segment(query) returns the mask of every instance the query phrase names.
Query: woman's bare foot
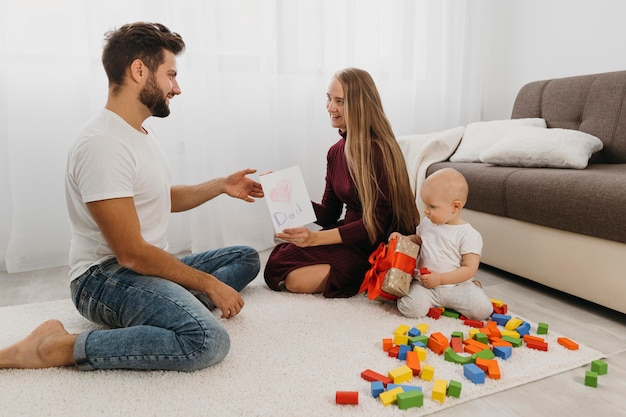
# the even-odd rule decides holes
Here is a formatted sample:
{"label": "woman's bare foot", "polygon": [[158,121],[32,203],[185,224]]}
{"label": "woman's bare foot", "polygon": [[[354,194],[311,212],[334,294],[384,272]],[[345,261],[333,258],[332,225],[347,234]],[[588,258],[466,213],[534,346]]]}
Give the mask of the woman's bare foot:
{"label": "woman's bare foot", "polygon": [[76,336],[68,333],[61,322],[57,320],[50,320],[43,323],[34,330],[26,337],[20,341],[6,348],[0,350],[0,368],[44,368],[71,365],[75,363],[73,356],[73,349]]}

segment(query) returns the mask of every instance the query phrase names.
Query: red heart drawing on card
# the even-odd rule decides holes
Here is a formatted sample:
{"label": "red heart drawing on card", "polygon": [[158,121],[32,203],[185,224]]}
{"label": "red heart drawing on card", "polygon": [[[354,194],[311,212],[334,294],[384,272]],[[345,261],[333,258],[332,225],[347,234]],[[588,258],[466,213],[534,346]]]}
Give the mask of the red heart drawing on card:
{"label": "red heart drawing on card", "polygon": [[286,179],[280,179],[276,185],[270,192],[270,200],[274,202],[282,202],[291,203],[292,184],[290,180]]}

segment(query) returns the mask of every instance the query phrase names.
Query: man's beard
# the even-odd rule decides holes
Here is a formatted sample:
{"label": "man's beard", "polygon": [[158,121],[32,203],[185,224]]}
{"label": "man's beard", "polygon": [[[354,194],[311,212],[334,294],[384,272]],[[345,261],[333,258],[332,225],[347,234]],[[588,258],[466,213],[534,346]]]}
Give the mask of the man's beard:
{"label": "man's beard", "polygon": [[171,113],[162,91],[157,84],[154,75],[151,74],[145,86],[140,93],[139,98],[142,104],[146,105],[150,109],[153,116],[162,118],[166,117]]}

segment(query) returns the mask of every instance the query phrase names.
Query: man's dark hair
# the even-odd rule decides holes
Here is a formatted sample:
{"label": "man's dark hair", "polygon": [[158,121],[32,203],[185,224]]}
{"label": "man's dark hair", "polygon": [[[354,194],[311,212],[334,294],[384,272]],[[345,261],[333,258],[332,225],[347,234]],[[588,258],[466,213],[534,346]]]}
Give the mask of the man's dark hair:
{"label": "man's dark hair", "polygon": [[165,26],[158,23],[137,22],[124,25],[118,29],[105,33],[105,44],[102,56],[103,65],[109,81],[109,85],[122,86],[126,70],[135,59],[139,59],[147,66],[150,71],[155,72],[164,61],[164,50],[170,51],[176,55],[182,52],[185,47],[182,37],[177,33],[172,32]]}

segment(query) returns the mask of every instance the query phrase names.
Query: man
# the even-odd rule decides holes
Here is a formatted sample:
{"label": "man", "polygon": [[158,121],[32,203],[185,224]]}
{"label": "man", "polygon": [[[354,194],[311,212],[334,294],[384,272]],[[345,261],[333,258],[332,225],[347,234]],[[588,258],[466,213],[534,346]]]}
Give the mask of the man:
{"label": "man", "polygon": [[181,92],[177,79],[176,55],[182,52],[185,46],[181,37],[161,24],[139,22],[125,25],[107,34],[102,60],[110,84],[106,107],[83,128],[68,155],[66,178],[66,197],[72,229],[70,268],[72,299],[82,316],[111,329],[90,331],[77,335],[68,333],[58,320],[44,322],[22,341],[0,351],[0,367],[27,368],[75,365],[80,369],[157,369],[191,371],[204,368],[223,360],[231,345],[228,334],[210,309],[219,308],[222,318],[232,318],[240,312],[244,303],[239,291],[257,276],[260,266],[258,252],[246,246],[235,246],[177,258],[167,253],[166,233],[169,213],[191,209],[223,193],[250,202],[263,196],[261,185],[246,176],[257,171],[247,169],[194,186],[171,186],[169,168],[165,155],[150,131],[143,123],[149,116],[164,117],[170,114],[169,101]]}

